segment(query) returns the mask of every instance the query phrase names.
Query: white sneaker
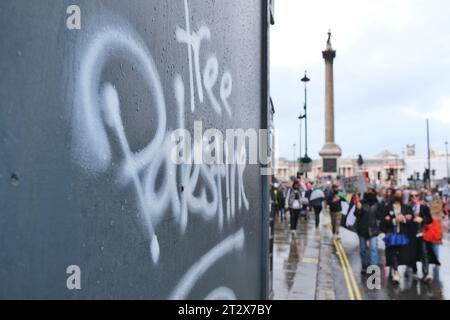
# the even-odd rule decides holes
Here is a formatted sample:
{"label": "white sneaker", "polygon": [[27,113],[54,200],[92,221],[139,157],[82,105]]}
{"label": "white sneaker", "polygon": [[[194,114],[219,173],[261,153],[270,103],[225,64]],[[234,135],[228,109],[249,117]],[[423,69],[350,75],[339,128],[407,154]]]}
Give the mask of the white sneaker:
{"label": "white sneaker", "polygon": [[429,283],[431,283],[433,280],[433,276],[430,274],[429,274],[424,278],[424,282]]}
{"label": "white sneaker", "polygon": [[415,280],[419,280],[422,278],[417,274],[419,273],[413,273],[413,279]]}

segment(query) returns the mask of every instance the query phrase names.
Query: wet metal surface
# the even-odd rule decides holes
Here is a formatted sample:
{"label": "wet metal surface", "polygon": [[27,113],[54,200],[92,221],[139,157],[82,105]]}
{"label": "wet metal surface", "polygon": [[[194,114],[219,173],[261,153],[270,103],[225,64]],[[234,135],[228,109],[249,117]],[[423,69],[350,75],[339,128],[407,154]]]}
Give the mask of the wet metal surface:
{"label": "wet metal surface", "polygon": [[[204,137],[209,128],[226,135],[227,129],[254,132],[269,127],[268,94],[268,0],[225,1],[141,0],[58,1],[0,0],[0,299],[197,299],[208,297],[234,298],[251,300],[266,298],[268,227],[268,177],[261,170],[264,166],[229,156],[225,165],[206,161],[193,167],[189,162],[175,164],[169,152],[171,134],[183,132],[188,137]],[[81,290],[68,290],[67,279],[80,278]],[[66,273],[73,264],[80,268],[80,276]],[[81,30],[70,28],[71,22],[78,17],[81,21]],[[238,154],[251,155],[250,144],[245,144]],[[69,5],[73,3],[79,7],[74,13]]]}

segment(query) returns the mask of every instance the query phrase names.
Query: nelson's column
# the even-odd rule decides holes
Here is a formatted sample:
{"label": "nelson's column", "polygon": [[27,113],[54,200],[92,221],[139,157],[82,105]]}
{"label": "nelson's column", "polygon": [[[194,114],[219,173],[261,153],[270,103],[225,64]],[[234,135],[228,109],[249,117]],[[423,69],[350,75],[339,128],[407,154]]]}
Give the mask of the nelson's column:
{"label": "nelson's column", "polygon": [[323,174],[329,174],[336,177],[338,166],[338,160],[342,154],[341,148],[335,143],[334,126],[334,91],[333,68],[333,62],[337,52],[332,48],[331,41],[331,34],[329,31],[326,50],[322,52],[325,63],[325,143],[322,149],[319,153],[323,160],[322,170]]}

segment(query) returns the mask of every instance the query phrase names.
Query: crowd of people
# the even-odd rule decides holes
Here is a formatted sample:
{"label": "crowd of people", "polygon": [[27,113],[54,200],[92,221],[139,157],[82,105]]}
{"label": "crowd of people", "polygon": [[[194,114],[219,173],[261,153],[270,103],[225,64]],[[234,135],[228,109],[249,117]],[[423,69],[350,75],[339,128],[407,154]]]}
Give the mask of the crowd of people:
{"label": "crowd of people", "polygon": [[[303,180],[295,180],[291,186],[285,186],[274,183],[271,189],[272,207],[273,215],[284,221],[289,213],[291,231],[295,232],[300,218],[307,220],[310,211],[314,212],[316,229],[320,227],[320,217],[322,213],[329,212],[332,226],[333,240],[340,241],[340,228],[344,227],[357,233],[359,240],[361,263],[361,273],[365,274],[368,267],[374,265],[379,265],[378,251],[379,247],[378,239],[383,238],[385,250],[386,266],[390,268],[390,278],[396,284],[400,283],[400,277],[399,266],[406,266],[405,276],[411,276],[417,280],[421,279],[428,283],[433,281],[430,265],[440,266],[439,249],[443,239],[444,229],[444,218],[449,215],[450,197],[450,182],[441,190],[431,190],[425,187],[418,190],[409,187],[399,188],[379,188],[369,185],[363,194],[355,193],[350,194],[342,191],[339,185],[329,182],[325,185]],[[421,261],[422,277],[418,273],[417,263]]]}

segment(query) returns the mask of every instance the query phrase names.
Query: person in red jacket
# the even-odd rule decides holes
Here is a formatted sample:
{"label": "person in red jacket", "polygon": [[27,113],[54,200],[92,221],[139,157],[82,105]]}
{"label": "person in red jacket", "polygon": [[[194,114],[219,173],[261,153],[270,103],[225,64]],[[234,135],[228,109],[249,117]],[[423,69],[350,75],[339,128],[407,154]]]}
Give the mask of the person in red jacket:
{"label": "person in red jacket", "polygon": [[410,204],[413,215],[411,227],[408,233],[408,237],[410,241],[410,245],[412,249],[412,254],[416,256],[411,261],[410,265],[413,270],[413,276],[416,280],[419,278],[417,274],[417,266],[416,261],[421,261],[422,265],[423,280],[426,282],[430,282],[434,279],[429,271],[429,264],[441,265],[440,264],[433,250],[432,243],[423,239],[423,235],[424,229],[433,222],[429,207],[422,202],[417,191],[413,190],[410,195]]}

